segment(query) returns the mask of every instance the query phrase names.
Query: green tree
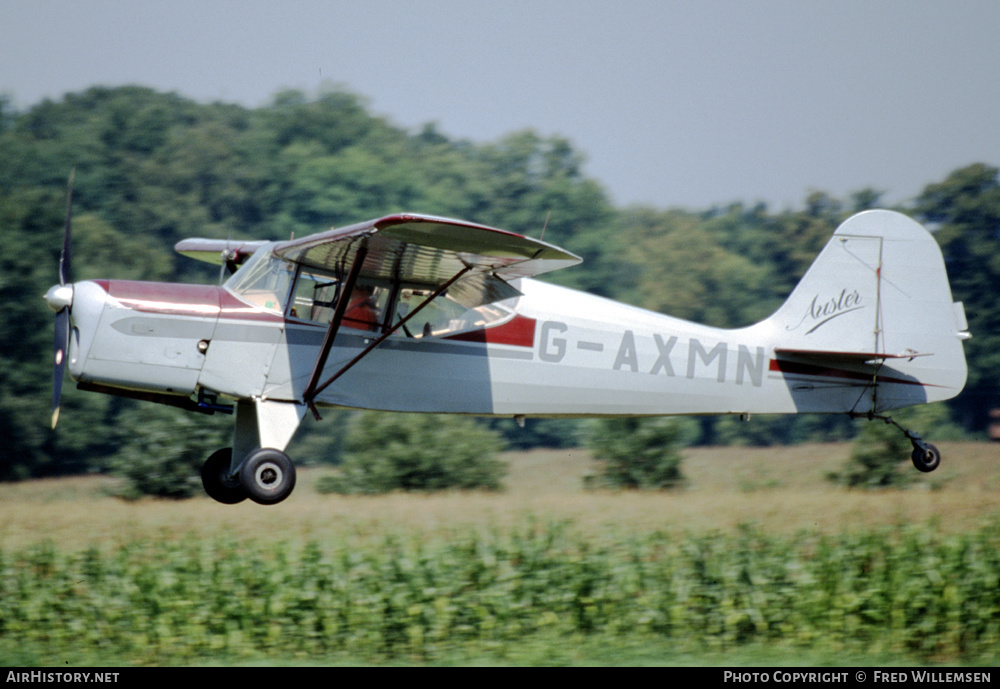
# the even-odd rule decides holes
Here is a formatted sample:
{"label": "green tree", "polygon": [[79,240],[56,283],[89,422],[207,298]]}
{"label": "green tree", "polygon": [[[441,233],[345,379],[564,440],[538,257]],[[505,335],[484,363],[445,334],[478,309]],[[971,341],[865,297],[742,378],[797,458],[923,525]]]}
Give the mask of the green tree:
{"label": "green tree", "polygon": [[977,164],[953,172],[942,182],[928,186],[917,200],[916,212],[919,218],[936,229],[935,235],[943,251],[954,298],[964,304],[972,339],[963,343],[970,369],[965,391],[948,405],[967,429],[981,431],[988,423],[988,410],[1000,406],[1000,389],[996,373],[1000,368],[1000,312],[996,296],[1000,291],[1000,184],[997,167]]}
{"label": "green tree", "polygon": [[200,472],[204,462],[214,450],[231,445],[231,417],[220,415],[208,416],[186,412],[161,405],[145,403],[126,403],[126,408],[114,415],[116,426],[129,430],[129,436],[120,435],[116,453],[106,462],[108,469],[126,480],[117,494],[126,499],[137,499],[145,496],[176,499],[187,498],[203,494]]}
{"label": "green tree", "polygon": [[551,419],[543,418],[528,418],[519,423],[509,418],[496,418],[485,421],[488,427],[501,433],[506,446],[513,451],[540,447],[551,448],[564,448],[579,447],[585,439],[587,420],[564,418]]}
{"label": "green tree", "polygon": [[866,424],[854,443],[851,455],[840,472],[828,473],[828,478],[833,482],[852,488],[875,489],[907,486],[912,480],[912,473],[905,470],[900,462],[910,456],[911,448],[909,440],[895,427],[879,420],[874,420]]}
{"label": "green tree", "polygon": [[[6,441],[0,453],[0,478],[73,472],[101,465],[116,452],[119,401],[64,387],[64,411],[57,435],[48,430],[51,389],[51,315],[39,298],[56,279],[68,169],[76,167],[74,268],[77,278],[95,277],[216,282],[219,270],[175,255],[172,244],[185,236],[285,239],[391,212],[406,210],[459,217],[536,237],[561,245],[585,258],[585,266],[551,274],[544,279],[674,315],[722,326],[742,326],[766,316],[784,300],[837,225],[849,212],[878,204],[878,191],[862,190],[843,202],[818,192],[804,199],[803,209],[770,213],[764,205],[731,204],[702,211],[613,208],[600,184],[584,175],[584,156],[566,139],[523,130],[484,144],[452,140],[429,124],[413,134],[371,114],[360,96],[333,89],[312,96],[294,90],[278,94],[269,105],[252,109],[224,103],[200,104],[177,95],[133,86],[117,88],[95,87],[19,112],[0,94],[0,222],[5,242],[0,258],[0,333],[0,428]],[[948,407],[965,428],[983,430],[989,408],[1000,405],[1000,393],[993,373],[1000,365],[1000,311],[994,297],[1000,289],[1000,193],[996,168],[980,164],[959,170],[927,188],[912,211],[934,227],[946,259],[955,297],[965,303],[973,338],[965,346],[970,368],[967,390]],[[742,440],[757,443],[843,438],[844,420],[832,417],[801,417],[746,426],[705,418],[700,442]],[[577,422],[538,421],[522,429],[496,425],[518,445],[564,445],[574,442]],[[317,456],[330,456],[340,449],[316,441]]]}
{"label": "green tree", "polygon": [[320,492],[361,493],[381,493],[395,491],[435,491],[451,489],[476,489],[499,490],[506,466],[494,456],[501,450],[501,443],[498,435],[470,418],[450,415],[394,414],[379,412],[363,412],[353,417],[346,441],[346,449],[340,476],[319,486]]}
{"label": "green tree", "polygon": [[680,420],[673,418],[616,417],[596,421],[589,440],[589,446],[595,458],[603,463],[600,476],[587,482],[591,485],[638,489],[668,489],[680,487],[685,482],[681,468],[682,457],[679,449],[685,431]]}
{"label": "green tree", "polygon": [[714,242],[708,233],[698,226],[682,233],[672,233],[643,244],[646,255],[660,257],[659,261],[646,267],[641,287],[653,310],[704,323],[725,327],[745,325],[770,315],[768,310],[757,308],[761,301],[759,297],[768,283],[767,267],[754,264],[742,256],[729,252]]}

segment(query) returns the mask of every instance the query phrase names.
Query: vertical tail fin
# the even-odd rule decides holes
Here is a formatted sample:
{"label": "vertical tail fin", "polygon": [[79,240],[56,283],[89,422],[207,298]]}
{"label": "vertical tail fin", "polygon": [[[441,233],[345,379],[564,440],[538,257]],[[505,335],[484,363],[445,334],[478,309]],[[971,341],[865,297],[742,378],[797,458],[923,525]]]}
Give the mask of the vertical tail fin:
{"label": "vertical tail fin", "polygon": [[969,337],[962,303],[954,303],[942,256],[934,237],[919,224],[901,213],[879,210],[860,213],[843,222],[784,304],[767,322],[776,341],[776,366],[783,372],[797,371],[806,378],[821,371],[833,371],[862,380],[870,373],[871,383],[850,411],[875,412],[954,397],[964,387],[967,371],[962,342]]}

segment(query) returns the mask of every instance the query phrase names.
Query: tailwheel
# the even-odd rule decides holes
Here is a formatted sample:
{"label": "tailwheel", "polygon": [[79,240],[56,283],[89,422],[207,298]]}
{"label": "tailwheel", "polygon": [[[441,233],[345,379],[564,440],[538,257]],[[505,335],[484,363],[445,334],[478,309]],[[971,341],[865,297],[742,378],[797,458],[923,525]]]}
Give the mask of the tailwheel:
{"label": "tailwheel", "polygon": [[248,495],[238,476],[231,475],[232,448],[222,448],[211,455],[204,464],[201,471],[202,482],[206,492],[213,499],[224,504],[236,504],[245,500]]}
{"label": "tailwheel", "polygon": [[269,505],[279,503],[290,495],[295,486],[296,474],[294,465],[288,456],[276,449],[263,448],[252,451],[246,458],[239,471],[239,480],[250,499],[259,504]]}
{"label": "tailwheel", "polygon": [[940,453],[936,447],[929,443],[922,443],[923,447],[919,446],[915,443],[911,458],[915,467],[922,472],[929,472],[933,471],[940,465],[941,459]]}
{"label": "tailwheel", "polygon": [[941,455],[937,448],[933,445],[924,441],[918,434],[903,427],[890,417],[872,413],[864,414],[851,414],[852,418],[864,416],[870,420],[879,419],[898,428],[911,443],[913,447],[911,458],[913,464],[919,471],[927,473],[936,470],[941,462]]}

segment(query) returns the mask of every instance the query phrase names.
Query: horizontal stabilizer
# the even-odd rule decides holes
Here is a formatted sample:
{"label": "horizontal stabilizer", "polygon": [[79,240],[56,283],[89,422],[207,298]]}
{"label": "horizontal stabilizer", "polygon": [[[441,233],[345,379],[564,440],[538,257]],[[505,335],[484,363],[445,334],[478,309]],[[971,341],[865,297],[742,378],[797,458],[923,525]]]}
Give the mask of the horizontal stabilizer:
{"label": "horizontal stabilizer", "polygon": [[872,362],[890,359],[902,359],[911,360],[917,357],[927,356],[931,353],[921,353],[908,349],[896,354],[873,352],[858,352],[780,348],[775,348],[775,354],[779,357],[791,357],[832,362],[842,361],[847,362]]}

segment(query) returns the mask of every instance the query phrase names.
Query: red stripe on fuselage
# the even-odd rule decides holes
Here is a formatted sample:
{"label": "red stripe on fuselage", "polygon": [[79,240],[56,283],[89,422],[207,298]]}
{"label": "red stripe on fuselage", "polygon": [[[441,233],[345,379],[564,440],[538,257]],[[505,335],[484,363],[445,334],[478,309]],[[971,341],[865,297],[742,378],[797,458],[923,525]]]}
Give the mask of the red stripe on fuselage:
{"label": "red stripe on fuselage", "polygon": [[125,307],[142,312],[210,318],[218,317],[232,319],[269,321],[279,323],[284,322],[281,316],[243,302],[221,287],[206,285],[115,280],[94,281]]}
{"label": "red stripe on fuselage", "polygon": [[109,280],[107,284],[108,294],[126,307],[140,312],[209,317],[217,316],[219,312],[219,288],[210,286],[136,281]]}
{"label": "red stripe on fuselage", "polygon": [[536,325],[536,320],[518,314],[508,321],[499,325],[449,336],[443,339],[472,342],[510,345],[530,348],[534,347],[534,340]]}

